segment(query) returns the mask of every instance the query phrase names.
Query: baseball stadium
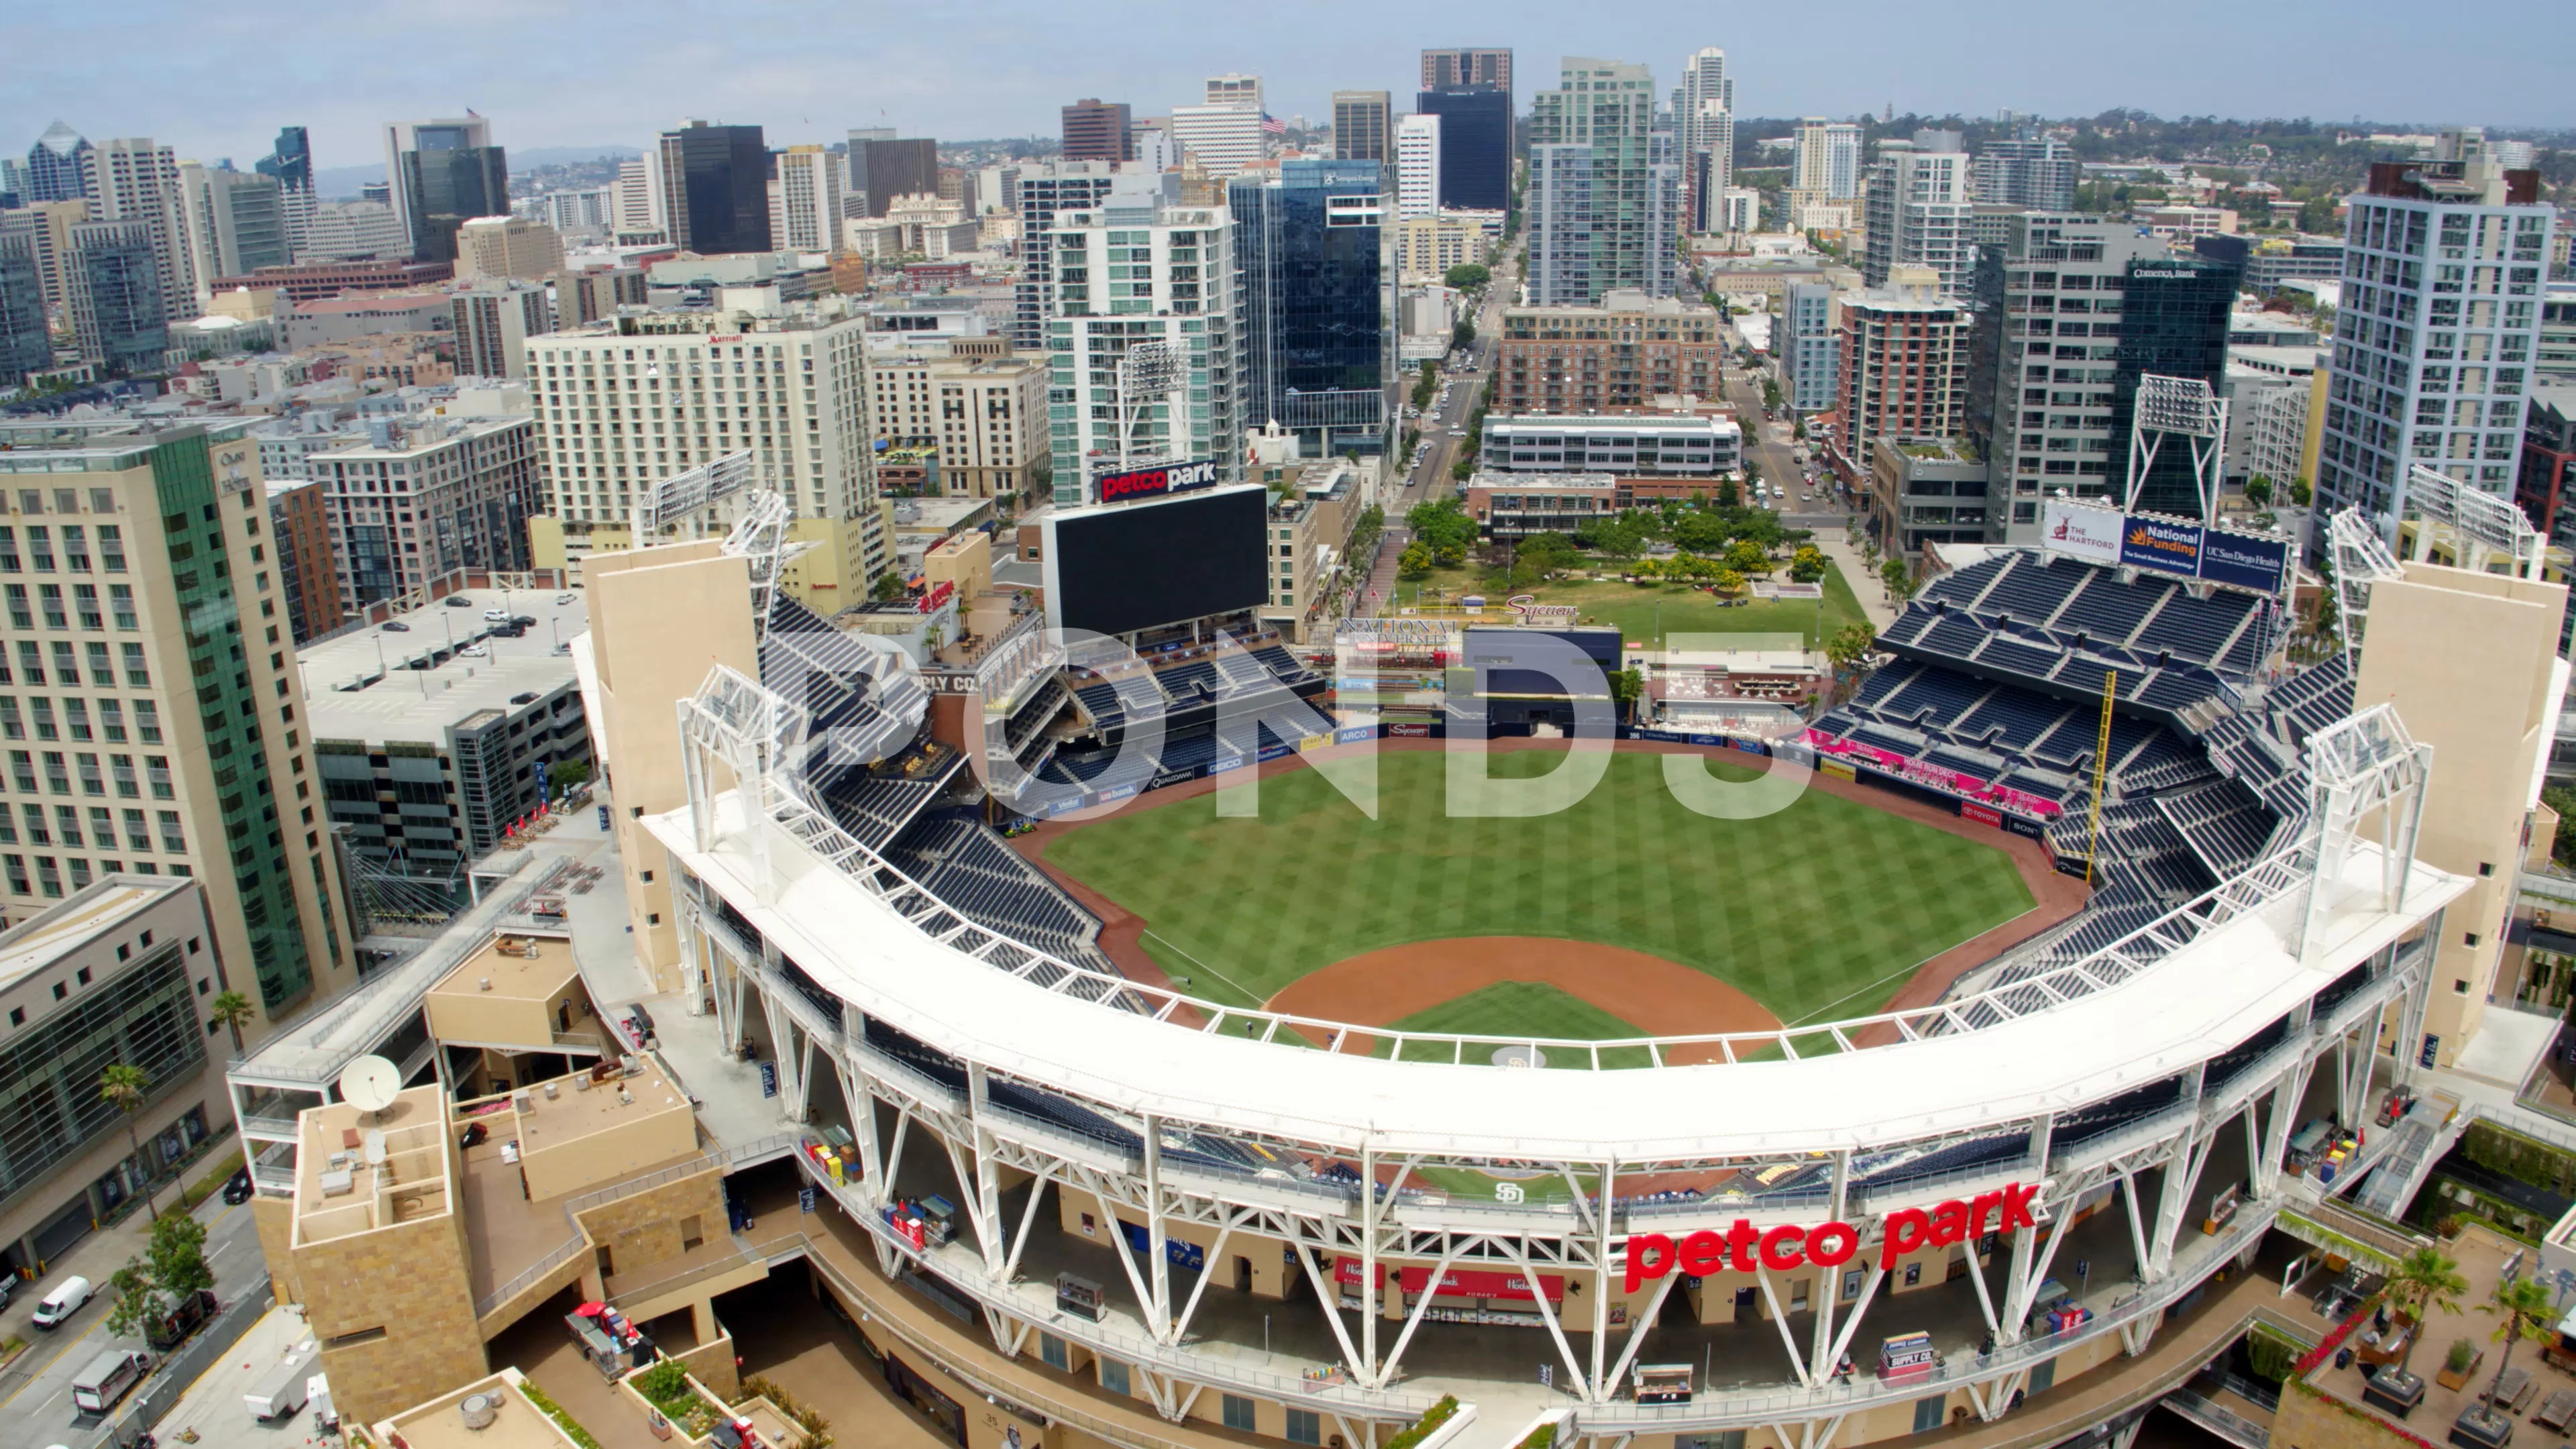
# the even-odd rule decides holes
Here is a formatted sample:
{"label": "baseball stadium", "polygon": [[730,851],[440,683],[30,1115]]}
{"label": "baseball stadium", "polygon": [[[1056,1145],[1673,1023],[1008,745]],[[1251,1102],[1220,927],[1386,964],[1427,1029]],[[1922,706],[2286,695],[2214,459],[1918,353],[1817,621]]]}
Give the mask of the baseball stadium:
{"label": "baseball stadium", "polygon": [[[2521,544],[2399,561],[2351,518],[2334,527],[2339,638],[2293,641],[2286,596],[2035,549],[1995,549],[1935,580],[1886,634],[1879,666],[1798,736],[1757,740],[1581,728],[1608,718],[1607,686],[1568,667],[1535,684],[1538,633],[1565,655],[1618,662],[1616,633],[1425,619],[1409,632],[1427,667],[1404,707],[1266,635],[1213,571],[1195,585],[1133,568],[1139,534],[1207,535],[1225,491],[1050,519],[1045,614],[1017,613],[922,677],[756,586],[757,669],[720,665],[676,708],[685,803],[634,823],[666,856],[678,989],[834,1155],[799,1162],[908,1297],[870,1299],[888,1350],[1072,1444],[1639,1445],[1654,1449],[1806,1449],[1917,1438],[2046,1445],[2128,1424],[2241,1333],[2295,1256],[2329,1240],[2366,1257],[2427,1164],[2405,1131],[2368,1136],[2316,1171],[2294,1128],[2364,1120],[2379,1092],[2458,1050],[2447,911],[2485,910],[2476,872],[2423,859],[2434,833],[2521,817],[2524,790],[2436,792],[2434,750],[2483,749],[2531,781],[2547,726],[2465,706],[2443,638],[2495,637],[2479,613],[2526,583]],[[1566,809],[1513,811],[1512,789],[1598,774]],[[1486,780],[1481,813],[1458,811],[1461,771]]]}

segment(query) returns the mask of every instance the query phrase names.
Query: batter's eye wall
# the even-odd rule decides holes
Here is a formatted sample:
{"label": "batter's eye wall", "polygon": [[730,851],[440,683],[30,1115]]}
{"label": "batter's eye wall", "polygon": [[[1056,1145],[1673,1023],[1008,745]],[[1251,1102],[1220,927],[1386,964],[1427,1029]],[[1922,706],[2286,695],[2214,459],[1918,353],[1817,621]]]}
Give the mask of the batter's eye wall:
{"label": "batter's eye wall", "polygon": [[1060,626],[1116,635],[1206,616],[1248,610],[1269,602],[1269,554],[1266,523],[1267,490],[1252,485],[1156,502],[1070,512],[1051,520],[1046,548],[1051,613]]}

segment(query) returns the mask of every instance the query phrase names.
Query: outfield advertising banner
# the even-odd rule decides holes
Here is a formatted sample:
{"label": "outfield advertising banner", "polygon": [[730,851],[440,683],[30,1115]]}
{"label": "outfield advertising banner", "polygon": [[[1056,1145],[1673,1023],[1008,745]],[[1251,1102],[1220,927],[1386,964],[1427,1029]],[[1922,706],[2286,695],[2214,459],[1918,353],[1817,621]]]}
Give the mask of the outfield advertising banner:
{"label": "outfield advertising banner", "polygon": [[2257,537],[2210,529],[2203,542],[2199,575],[2203,580],[2278,595],[2282,592],[2289,571],[2289,545],[2286,539]]}
{"label": "outfield advertising banner", "polygon": [[2115,510],[2063,500],[2050,500],[2044,504],[2042,537],[2046,549],[2092,563],[2116,566],[2120,561],[2125,516]]}
{"label": "outfield advertising banner", "polygon": [[2129,515],[2121,536],[2121,560],[2122,564],[2186,578],[2199,578],[2204,532],[2202,525],[2143,515]]}
{"label": "outfield advertising banner", "polygon": [[1893,778],[1960,797],[1982,801],[1998,810],[2051,818],[2063,812],[2059,802],[2002,785],[1991,784],[1972,776],[1864,744],[1845,740],[1819,729],[1808,729],[1804,742],[1819,754],[1821,766],[1836,759],[1866,765]]}

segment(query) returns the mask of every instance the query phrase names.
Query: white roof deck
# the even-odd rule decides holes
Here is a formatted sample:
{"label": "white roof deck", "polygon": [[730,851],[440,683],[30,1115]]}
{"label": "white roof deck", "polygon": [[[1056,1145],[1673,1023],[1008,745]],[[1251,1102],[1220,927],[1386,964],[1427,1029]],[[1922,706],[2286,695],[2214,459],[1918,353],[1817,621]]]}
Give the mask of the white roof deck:
{"label": "white roof deck", "polygon": [[2041,1111],[2090,1104],[2163,1078],[2245,1040],[2466,890],[2468,882],[2417,862],[2402,915],[2377,908],[2378,848],[2356,845],[2337,883],[2318,969],[2300,966],[2273,920],[2290,921],[2297,894],[2212,930],[2126,982],[1983,1029],[1798,1060],[1616,1071],[1540,1071],[1388,1061],[1204,1033],[1050,992],[930,940],[856,882],[765,821],[780,879],[773,900],[761,901],[737,795],[719,799],[715,849],[696,850],[685,809],[644,821],[672,852],[781,947],[816,983],[951,1055],[1135,1111],[1380,1151],[1582,1160],[1679,1161],[1867,1147],[2008,1123]]}

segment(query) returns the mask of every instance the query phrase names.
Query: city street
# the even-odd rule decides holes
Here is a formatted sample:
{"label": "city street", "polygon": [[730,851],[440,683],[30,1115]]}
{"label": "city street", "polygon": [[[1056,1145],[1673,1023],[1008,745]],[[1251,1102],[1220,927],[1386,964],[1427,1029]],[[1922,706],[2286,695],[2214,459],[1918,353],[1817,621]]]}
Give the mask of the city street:
{"label": "city street", "polygon": [[[71,1379],[105,1348],[142,1347],[141,1339],[112,1336],[105,1327],[111,1312],[107,1283],[115,1270],[141,1251],[148,1233],[148,1218],[139,1212],[125,1222],[87,1238],[36,1283],[21,1284],[0,1319],[0,1333],[30,1339],[30,1347],[0,1375],[0,1449],[44,1449],[55,1444],[81,1449],[103,1438],[103,1424],[74,1414],[68,1397]],[[249,1204],[226,1205],[218,1193],[199,1205],[194,1214],[208,1226],[205,1252],[216,1279],[214,1293],[226,1305],[245,1290],[264,1289],[267,1272]],[[42,1332],[31,1327],[30,1317],[43,1295],[76,1273],[97,1285],[97,1294],[61,1328]]]}

